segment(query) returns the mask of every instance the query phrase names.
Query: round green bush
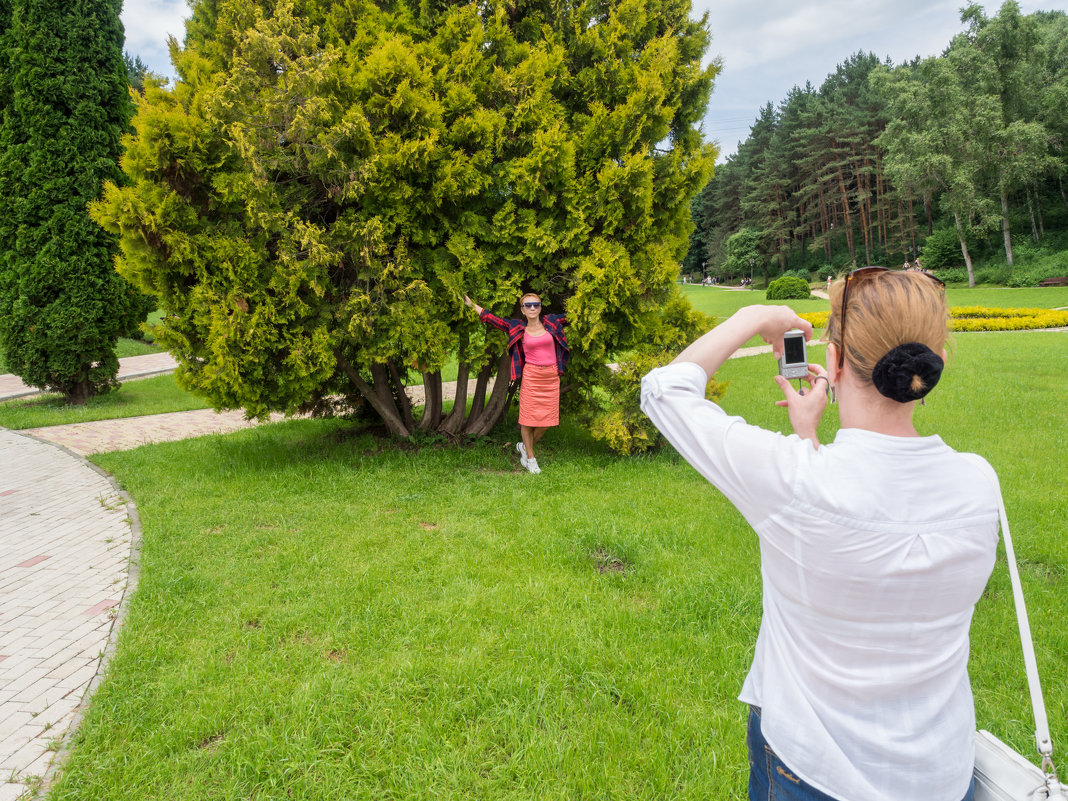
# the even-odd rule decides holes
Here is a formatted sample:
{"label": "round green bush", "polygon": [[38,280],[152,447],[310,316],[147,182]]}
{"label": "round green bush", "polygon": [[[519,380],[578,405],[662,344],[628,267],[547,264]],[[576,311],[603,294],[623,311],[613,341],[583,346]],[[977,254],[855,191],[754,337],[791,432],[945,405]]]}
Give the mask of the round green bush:
{"label": "round green bush", "polygon": [[793,276],[783,276],[771,282],[766,292],[766,299],[771,300],[800,299],[809,299],[811,295],[808,283],[800,278]]}
{"label": "round green bush", "polygon": [[[951,228],[941,228],[936,230],[923,241],[921,252],[922,264],[925,269],[936,270],[965,266],[959,238],[956,231]],[[974,251],[975,243],[969,238],[968,243],[969,249]]]}
{"label": "round green bush", "polygon": [[837,277],[838,270],[834,265],[828,264],[824,264],[817,272],[817,277],[822,281],[828,280],[828,278],[833,279]]}

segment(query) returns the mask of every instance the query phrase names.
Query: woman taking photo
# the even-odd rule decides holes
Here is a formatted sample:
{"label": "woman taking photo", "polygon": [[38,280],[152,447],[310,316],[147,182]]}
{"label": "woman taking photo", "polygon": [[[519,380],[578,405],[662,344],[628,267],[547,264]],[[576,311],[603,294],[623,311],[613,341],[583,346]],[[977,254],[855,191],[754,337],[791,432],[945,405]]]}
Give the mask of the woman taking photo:
{"label": "woman taking photo", "polygon": [[[795,435],[783,436],[729,416],[704,398],[706,382],[735,350],[758,333],[781,354],[784,333],[795,327],[811,338],[812,327],[786,306],[747,306],[687,347],[670,365],[651,371],[643,380],[641,406],[679,452],[738,508],[759,537],[763,586],[763,613],[752,664],[739,698],[749,705],[749,798],[864,801],[959,801],[972,798],[975,720],[967,669],[971,615],[994,565],[998,527],[997,478],[982,458],[954,451],[937,436],[919,436],[912,422],[915,406],[937,383],[943,367],[948,315],[942,286],[929,275],[864,267],[832,285],[826,368],[810,364],[809,390],[800,392],[776,375]],[[820,445],[816,428],[827,405],[827,387],[837,398],[841,427],[833,443]]]}
{"label": "woman taking photo", "polygon": [[476,311],[482,321],[507,333],[511,358],[510,381],[521,379],[519,414],[521,440],[516,446],[523,467],[535,474],[541,472],[535,453],[535,447],[548,428],[559,424],[560,379],[570,355],[564,331],[566,314],[543,315],[541,297],[535,293],[526,293],[519,299],[523,319],[504,319],[494,315],[464,296],[465,303]]}

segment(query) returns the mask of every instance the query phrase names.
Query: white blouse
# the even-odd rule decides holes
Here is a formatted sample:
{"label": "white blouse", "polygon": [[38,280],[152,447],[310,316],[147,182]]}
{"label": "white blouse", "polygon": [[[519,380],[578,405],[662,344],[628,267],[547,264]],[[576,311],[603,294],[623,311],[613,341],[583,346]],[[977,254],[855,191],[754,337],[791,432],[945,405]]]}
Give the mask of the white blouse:
{"label": "white blouse", "polygon": [[763,585],[763,614],[752,665],[739,698],[762,708],[762,731],[772,749],[810,785],[845,801],[960,801],[969,786],[974,762],[974,706],[967,672],[970,618],[994,565],[998,531],[998,491],[981,457],[955,452],[938,437],[894,437],[859,429],[840,429],[834,443],[815,449],[809,441],[765,430],[730,416],[705,398],[706,374],[696,363],[679,363],[653,370],[642,381],[642,409],[682,456],[738,508],[759,536]]}

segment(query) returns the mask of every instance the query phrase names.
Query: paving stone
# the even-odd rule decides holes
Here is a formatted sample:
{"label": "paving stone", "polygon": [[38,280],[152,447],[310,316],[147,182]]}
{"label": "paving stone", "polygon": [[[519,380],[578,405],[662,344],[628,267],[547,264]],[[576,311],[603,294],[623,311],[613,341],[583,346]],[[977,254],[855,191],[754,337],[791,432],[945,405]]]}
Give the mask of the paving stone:
{"label": "paving stone", "polygon": [[77,457],[50,444],[0,428],[0,515],[0,653],[7,657],[0,662],[0,777],[15,782],[0,783],[0,792],[16,787],[21,795],[27,777],[44,775],[56,753],[48,748],[66,735],[90,682],[97,673],[113,627],[113,608],[121,602],[127,586],[131,537],[130,519],[122,497],[108,478]]}

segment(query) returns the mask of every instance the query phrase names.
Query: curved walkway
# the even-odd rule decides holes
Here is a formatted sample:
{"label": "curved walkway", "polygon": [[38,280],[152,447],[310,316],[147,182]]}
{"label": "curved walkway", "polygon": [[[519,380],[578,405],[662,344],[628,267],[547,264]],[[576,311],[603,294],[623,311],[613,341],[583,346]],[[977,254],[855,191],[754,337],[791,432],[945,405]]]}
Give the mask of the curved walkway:
{"label": "curved walkway", "polygon": [[112,645],[120,605],[127,593],[136,564],[138,529],[134,505],[103,472],[64,449],[0,428],[0,696],[0,801],[29,797],[47,775],[57,753],[61,753]]}

